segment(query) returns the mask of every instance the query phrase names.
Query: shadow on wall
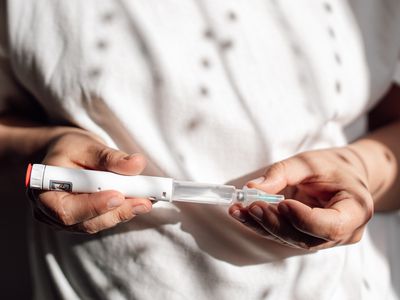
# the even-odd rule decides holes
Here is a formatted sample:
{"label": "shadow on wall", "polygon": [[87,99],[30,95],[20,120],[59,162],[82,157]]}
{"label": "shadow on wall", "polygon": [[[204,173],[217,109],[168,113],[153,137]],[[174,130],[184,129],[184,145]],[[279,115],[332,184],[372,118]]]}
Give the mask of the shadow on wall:
{"label": "shadow on wall", "polygon": [[29,204],[25,197],[24,180],[24,169],[25,167],[9,160],[1,160],[0,177],[0,191],[2,207],[0,210],[0,235],[1,239],[0,256],[0,290],[2,299],[32,299],[32,292],[30,268],[28,256],[27,229],[26,217],[30,209]]}

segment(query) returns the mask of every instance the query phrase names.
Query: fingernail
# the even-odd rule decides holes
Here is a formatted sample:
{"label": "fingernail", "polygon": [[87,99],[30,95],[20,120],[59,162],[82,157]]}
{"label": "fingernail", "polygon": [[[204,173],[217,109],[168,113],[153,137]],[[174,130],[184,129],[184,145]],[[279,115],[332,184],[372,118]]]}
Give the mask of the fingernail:
{"label": "fingernail", "polygon": [[252,180],[247,184],[260,184],[265,181],[265,177],[263,176],[260,177]]}
{"label": "fingernail", "polygon": [[131,154],[124,157],[123,159],[128,160],[129,160],[133,157],[137,155],[134,153],[135,154]]}
{"label": "fingernail", "polygon": [[133,209],[132,210],[134,215],[138,215],[147,213],[148,211],[149,213],[149,209],[144,205],[140,205],[133,207]]}
{"label": "fingernail", "polygon": [[264,212],[263,211],[258,205],[256,205],[252,206],[249,210],[250,214],[255,218],[260,221],[262,220]]}
{"label": "fingernail", "polygon": [[246,222],[246,220],[243,213],[238,209],[239,210],[235,210],[231,215],[232,217],[241,222],[244,223]]}
{"label": "fingernail", "polygon": [[114,197],[116,198],[111,198],[108,202],[107,204],[109,209],[110,208],[119,207],[121,204],[122,206],[122,204],[124,200],[120,198]]}

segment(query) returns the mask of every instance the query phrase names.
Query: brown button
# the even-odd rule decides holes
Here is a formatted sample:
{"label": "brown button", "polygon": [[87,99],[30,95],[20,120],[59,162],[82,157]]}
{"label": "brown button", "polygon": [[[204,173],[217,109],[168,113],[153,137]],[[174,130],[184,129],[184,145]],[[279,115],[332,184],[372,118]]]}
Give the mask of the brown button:
{"label": "brown button", "polygon": [[223,50],[227,50],[233,47],[233,41],[231,40],[223,40],[225,41],[221,41],[220,44],[219,43],[221,49]]}
{"label": "brown button", "polygon": [[325,2],[323,5],[326,12],[331,13],[332,13],[332,7],[330,3]]}
{"label": "brown button", "polygon": [[102,22],[107,23],[111,23],[115,18],[115,13],[111,12],[105,12],[101,17]]}
{"label": "brown button", "polygon": [[91,79],[95,79],[99,77],[101,74],[101,69],[96,67],[93,68],[88,71],[88,75]]}
{"label": "brown button", "polygon": [[204,37],[208,39],[212,39],[215,38],[215,34],[212,29],[209,28],[205,30],[204,33]]}
{"label": "brown button", "polygon": [[209,95],[209,91],[205,86],[201,86],[200,89],[200,94],[205,97]]}
{"label": "brown button", "polygon": [[231,11],[229,11],[227,15],[228,19],[233,22],[237,20],[237,16],[235,12]]}
{"label": "brown button", "polygon": [[201,63],[204,68],[208,68],[210,67],[210,63],[209,59],[205,58],[204,57],[201,61]]}
{"label": "brown button", "polygon": [[342,61],[341,56],[337,53],[334,54],[334,55],[336,63],[340,65],[341,65]]}
{"label": "brown button", "polygon": [[342,89],[342,86],[340,82],[338,81],[336,81],[335,85],[335,89],[337,93],[341,93]]}
{"label": "brown button", "polygon": [[100,50],[105,50],[107,48],[108,44],[106,41],[102,40],[98,40],[96,44],[96,47]]}

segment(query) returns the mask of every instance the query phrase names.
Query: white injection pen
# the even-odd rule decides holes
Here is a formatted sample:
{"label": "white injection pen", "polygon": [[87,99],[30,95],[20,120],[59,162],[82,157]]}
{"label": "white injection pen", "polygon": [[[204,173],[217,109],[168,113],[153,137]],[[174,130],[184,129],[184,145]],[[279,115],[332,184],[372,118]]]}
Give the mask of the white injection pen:
{"label": "white injection pen", "polygon": [[148,198],[152,200],[175,202],[173,201],[213,204],[229,205],[235,202],[241,202],[245,204],[255,201],[263,201],[274,203],[284,200],[284,195],[271,195],[258,190],[245,187],[242,189],[237,189],[233,186],[229,185],[221,185],[183,181],[178,181],[171,178],[138,175],[132,176],[121,175],[109,172],[58,167],[39,164],[29,165],[26,174],[26,186],[33,189],[46,190],[63,191],[75,193],[91,193],[106,190],[116,190],[128,197],[135,197]]}

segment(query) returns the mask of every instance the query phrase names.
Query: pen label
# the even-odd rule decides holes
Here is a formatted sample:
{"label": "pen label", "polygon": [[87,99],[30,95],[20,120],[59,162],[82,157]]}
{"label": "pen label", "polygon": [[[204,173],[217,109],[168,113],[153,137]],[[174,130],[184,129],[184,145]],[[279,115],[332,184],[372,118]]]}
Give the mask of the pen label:
{"label": "pen label", "polygon": [[59,191],[72,192],[72,182],[60,181],[56,181],[50,180],[50,186],[49,184],[50,190]]}

